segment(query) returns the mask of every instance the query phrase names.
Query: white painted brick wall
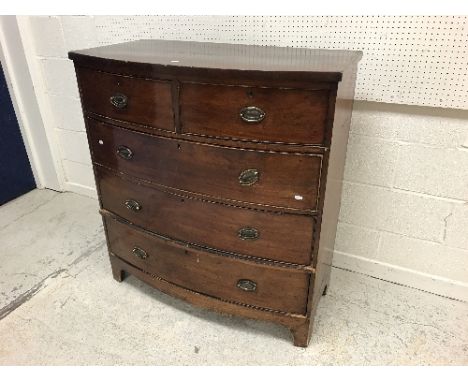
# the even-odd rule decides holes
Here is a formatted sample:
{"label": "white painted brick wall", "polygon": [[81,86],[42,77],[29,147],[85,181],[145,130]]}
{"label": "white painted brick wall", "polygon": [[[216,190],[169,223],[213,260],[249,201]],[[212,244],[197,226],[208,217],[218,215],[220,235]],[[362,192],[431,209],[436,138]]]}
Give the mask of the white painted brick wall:
{"label": "white painted brick wall", "polygon": [[31,17],[30,20],[31,31],[33,32],[31,35],[36,51],[36,55],[43,57],[50,57],[55,58],[59,57],[66,58],[67,53],[63,36],[60,20],[58,17],[49,17]]}
{"label": "white painted brick wall", "polygon": [[[44,79],[47,92],[54,95],[65,96],[77,99],[79,98],[78,88],[75,74],[73,64],[70,60],[58,58],[40,58],[41,61]],[[66,80],[59,80],[64,79]]]}
{"label": "white painted brick wall", "polygon": [[449,279],[458,285],[468,285],[468,150],[464,147],[468,134],[468,112],[460,111],[357,102],[354,107],[345,173],[345,184],[335,249],[342,254],[369,260],[372,264],[381,263],[412,271],[416,274],[424,274],[429,278]]}
{"label": "white painted brick wall", "polygon": [[382,232],[375,229],[371,229],[346,223],[342,221],[338,223],[335,245],[335,249],[342,252],[354,254],[354,255],[366,258],[377,258],[379,243]]}
{"label": "white painted brick wall", "polygon": [[388,232],[397,233],[408,236],[433,241],[441,241],[445,227],[444,220],[452,211],[452,203],[446,200],[432,199],[424,195],[413,193],[401,192],[391,189],[353,183],[344,183],[340,220],[344,222]]}
{"label": "white painted brick wall", "polygon": [[[72,185],[82,186],[88,188],[94,188],[95,186],[93,171],[91,166],[89,165],[64,159],[63,160],[63,164],[65,171],[66,177],[68,182]],[[71,187],[70,191],[73,191],[73,187]],[[77,187],[77,191],[81,190]]]}
{"label": "white painted brick wall", "polygon": [[464,150],[408,145],[401,147],[398,163],[395,171],[396,175],[394,187],[405,190],[452,199],[468,200],[468,153]]}
{"label": "white painted brick wall", "polygon": [[353,115],[352,129],[353,133],[397,142],[448,148],[459,148],[468,137],[467,130],[467,113],[433,108],[428,108],[413,106],[395,105],[375,103],[362,103],[358,102]]}
{"label": "white painted brick wall", "polygon": [[91,159],[89,151],[90,150],[84,149],[88,147],[86,133],[84,132],[77,132],[68,130],[58,129],[56,131],[58,135],[61,151],[62,149],[62,157],[67,160],[72,161],[91,166]]}
{"label": "white painted brick wall", "polygon": [[[345,182],[336,243],[335,265],[360,270],[410,285],[458,297],[460,293],[451,291],[451,286],[431,283],[438,278],[468,289],[468,112],[410,106],[355,102],[345,172]],[[21,31],[30,35],[35,47],[34,58],[40,65],[42,71],[32,74],[37,84],[43,84],[36,88],[37,96],[47,98],[48,110],[42,109],[45,124],[57,134],[67,189],[86,194],[93,194],[94,182],[78,96],[77,86],[72,64],[65,56],[69,50],[98,46],[99,32],[92,17],[84,16],[62,17],[29,17],[29,31]],[[115,32],[116,39],[125,40],[127,35]],[[389,272],[372,271],[375,267]],[[400,272],[407,272],[408,276],[402,276]],[[422,276],[428,283],[420,282]]]}
{"label": "white painted brick wall", "polygon": [[61,129],[81,132],[85,132],[85,126],[81,106],[79,99],[62,95],[48,94],[48,98],[54,119],[54,127]]}
{"label": "white painted brick wall", "polygon": [[384,140],[351,133],[348,142],[348,149],[345,167],[344,179],[350,181],[387,187],[392,186],[394,176],[395,166],[397,161],[400,145],[396,142],[389,142]]}
{"label": "white painted brick wall", "polygon": [[464,203],[455,206],[451,215],[446,218],[446,229],[444,238],[445,238],[444,242],[446,245],[458,248],[468,249],[468,203]]}
{"label": "white painted brick wall", "polygon": [[85,130],[76,79],[72,62],[67,57],[68,51],[96,46],[96,30],[94,26],[94,18],[89,16],[36,16],[27,18],[28,30],[22,30],[23,37],[32,41],[34,59],[39,70],[32,73],[36,94],[46,100],[43,104],[41,110],[46,127],[54,131],[62,160],[63,177],[65,181],[64,188],[73,191],[96,197],[95,185],[93,178],[89,151],[86,139]]}
{"label": "white painted brick wall", "polygon": [[400,266],[429,274],[467,282],[468,280],[468,251],[450,247],[439,243],[383,232],[380,249],[375,259],[386,263],[397,264]]}

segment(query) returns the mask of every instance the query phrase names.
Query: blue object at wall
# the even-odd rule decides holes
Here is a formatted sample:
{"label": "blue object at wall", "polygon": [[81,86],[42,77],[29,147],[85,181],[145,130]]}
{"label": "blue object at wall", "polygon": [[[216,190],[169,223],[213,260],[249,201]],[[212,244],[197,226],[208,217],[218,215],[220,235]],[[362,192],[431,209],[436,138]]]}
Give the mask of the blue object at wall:
{"label": "blue object at wall", "polygon": [[2,66],[0,65],[0,205],[17,197],[22,195],[31,190],[36,188],[35,182],[20,130],[8,89]]}

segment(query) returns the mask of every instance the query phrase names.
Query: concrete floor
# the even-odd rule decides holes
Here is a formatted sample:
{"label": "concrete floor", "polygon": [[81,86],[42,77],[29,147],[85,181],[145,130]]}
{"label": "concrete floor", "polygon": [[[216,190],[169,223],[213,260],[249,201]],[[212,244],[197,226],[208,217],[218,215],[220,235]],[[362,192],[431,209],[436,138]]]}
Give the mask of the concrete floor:
{"label": "concrete floor", "polygon": [[328,295],[321,300],[316,319],[314,335],[308,349],[293,347],[288,330],[274,324],[220,315],[196,308],[158,292],[131,277],[119,285],[112,277],[96,200],[68,193],[61,194],[45,190],[36,190],[0,208],[0,365],[114,365],[118,364],[189,365],[427,365],[468,364],[468,304],[462,303],[351,272],[334,269]]}

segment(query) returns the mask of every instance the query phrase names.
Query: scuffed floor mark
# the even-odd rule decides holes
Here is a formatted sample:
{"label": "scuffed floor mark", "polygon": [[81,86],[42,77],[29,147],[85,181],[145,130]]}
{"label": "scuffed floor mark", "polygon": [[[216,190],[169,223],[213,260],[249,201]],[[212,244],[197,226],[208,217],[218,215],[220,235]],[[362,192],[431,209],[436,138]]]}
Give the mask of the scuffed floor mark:
{"label": "scuffed floor mark", "polygon": [[[83,252],[69,264],[69,267],[76,265],[85,259],[98,252],[106,245],[106,241],[103,239],[96,243],[95,245],[88,248]],[[103,232],[101,231],[98,233],[100,234]]]}
{"label": "scuffed floor mark", "polygon": [[0,227],[0,231],[30,214],[33,213],[50,202],[54,199],[59,195],[62,193],[54,190],[50,190],[56,192],[56,194],[50,199],[46,201],[41,203],[25,213],[17,217],[13,220],[8,222],[8,223],[1,226]]}
{"label": "scuffed floor mark", "polygon": [[69,277],[76,278],[80,273],[84,271],[84,269],[75,269],[75,266],[85,260],[89,257],[97,253],[103,248],[107,245],[106,241],[102,240],[95,245],[89,248],[68,265],[68,267],[66,277]]}
{"label": "scuffed floor mark", "polygon": [[7,316],[19,307],[28,301],[42,289],[43,289],[47,280],[55,278],[67,269],[60,269],[51,273],[24,293],[20,295],[14,300],[7,305],[0,309],[0,321]]}
{"label": "scuffed floor mark", "polygon": [[60,309],[64,309],[63,308],[71,298],[70,296],[66,298],[60,305]]}

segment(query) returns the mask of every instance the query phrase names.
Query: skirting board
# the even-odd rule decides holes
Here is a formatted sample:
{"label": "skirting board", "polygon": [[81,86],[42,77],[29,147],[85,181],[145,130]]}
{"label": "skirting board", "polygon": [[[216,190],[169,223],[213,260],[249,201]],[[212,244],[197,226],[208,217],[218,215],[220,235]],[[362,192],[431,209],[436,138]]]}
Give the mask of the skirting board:
{"label": "skirting board", "polygon": [[78,183],[66,182],[65,185],[65,190],[71,192],[81,195],[87,196],[97,200],[98,198],[96,189],[79,184]]}
{"label": "skirting board", "polygon": [[401,267],[371,259],[361,257],[338,251],[334,251],[334,254],[332,266],[338,268],[347,270],[367,275],[387,281],[424,291],[445,297],[463,301],[468,301],[468,284],[453,280]]}

